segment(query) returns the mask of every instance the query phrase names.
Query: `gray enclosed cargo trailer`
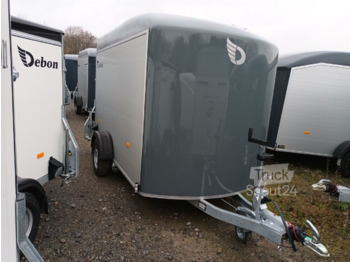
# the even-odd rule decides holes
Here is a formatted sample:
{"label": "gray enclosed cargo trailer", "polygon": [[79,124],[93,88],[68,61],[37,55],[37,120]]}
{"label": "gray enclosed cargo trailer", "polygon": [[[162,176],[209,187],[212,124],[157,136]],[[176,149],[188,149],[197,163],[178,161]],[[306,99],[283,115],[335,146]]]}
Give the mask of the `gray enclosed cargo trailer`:
{"label": "gray enclosed cargo trailer", "polygon": [[76,111],[79,115],[83,109],[87,112],[91,110],[94,106],[95,94],[95,89],[96,67],[96,48],[89,48],[79,52],[78,59],[78,82],[74,97],[74,102]]}
{"label": "gray enclosed cargo trailer", "polygon": [[244,31],[231,27],[192,19],[160,16],[150,17],[146,16],[133,19],[98,40],[97,63],[97,80],[96,115],[100,131],[108,131],[113,137],[114,161],[133,186],[138,187],[140,194],[155,197],[181,199],[214,198],[236,194],[252,182],[249,177],[250,167],[260,165],[255,156],[259,153],[259,146],[247,140],[249,127],[254,130],[254,136],[262,140],[266,140],[278,51],[276,47]]}
{"label": "gray enclosed cargo trailer", "polygon": [[[238,238],[245,240],[252,230],[281,245],[286,235],[293,242],[286,225],[282,218],[271,213],[262,202],[267,192],[261,184],[256,188],[252,204],[238,193],[253,183],[250,174],[252,168],[261,167],[261,160],[271,157],[264,152],[266,141],[278,52],[275,46],[245,31],[232,27],[184,17],[161,15],[144,15],[129,20],[110,33],[100,38],[97,45],[96,108],[92,111],[85,125],[85,136],[92,139],[93,164],[97,176],[106,176],[113,167],[119,169],[139,194],[149,197],[187,200],[202,211],[218,219],[235,225]],[[226,197],[235,196],[240,205],[235,214],[211,204],[208,199]],[[328,250],[317,240],[305,236],[300,241],[322,256],[328,256]]]}
{"label": "gray enclosed cargo trailer", "polygon": [[350,177],[350,53],[342,52],[312,52],[286,56],[279,59],[268,136],[269,146],[278,151],[338,158],[338,163],[341,173],[345,176]]}
{"label": "gray enclosed cargo trailer", "polygon": [[78,55],[70,54],[66,54],[65,56],[64,54],[65,66],[65,72],[66,84],[70,92],[73,92],[77,86],[78,76]]}

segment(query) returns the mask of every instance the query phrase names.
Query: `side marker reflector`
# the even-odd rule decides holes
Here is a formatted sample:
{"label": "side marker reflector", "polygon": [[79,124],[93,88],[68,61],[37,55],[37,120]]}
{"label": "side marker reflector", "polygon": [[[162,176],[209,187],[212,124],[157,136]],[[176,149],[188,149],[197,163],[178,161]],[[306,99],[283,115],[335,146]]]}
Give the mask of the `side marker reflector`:
{"label": "side marker reflector", "polygon": [[44,157],[44,152],[40,152],[42,153],[37,154],[37,159]]}

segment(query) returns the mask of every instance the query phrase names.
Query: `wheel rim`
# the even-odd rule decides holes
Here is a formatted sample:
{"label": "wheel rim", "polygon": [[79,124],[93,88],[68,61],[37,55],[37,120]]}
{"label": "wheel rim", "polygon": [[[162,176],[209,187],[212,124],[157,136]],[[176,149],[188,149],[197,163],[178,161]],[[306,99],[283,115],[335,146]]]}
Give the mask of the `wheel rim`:
{"label": "wheel rim", "polygon": [[95,147],[93,158],[94,158],[94,166],[96,170],[98,167],[98,151]]}
{"label": "wheel rim", "polygon": [[238,237],[241,239],[245,239],[245,233],[242,228],[238,227],[237,228],[236,232]]}
{"label": "wheel rim", "polygon": [[26,208],[26,218],[25,222],[26,230],[26,235],[28,238],[32,230],[34,218],[33,219],[33,214],[29,208]]}

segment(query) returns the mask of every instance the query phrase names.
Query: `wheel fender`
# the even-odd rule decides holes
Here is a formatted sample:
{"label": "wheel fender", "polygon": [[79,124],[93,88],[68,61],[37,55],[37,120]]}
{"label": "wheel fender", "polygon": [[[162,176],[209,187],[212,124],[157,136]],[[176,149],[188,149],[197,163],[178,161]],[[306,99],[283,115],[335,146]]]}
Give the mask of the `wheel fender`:
{"label": "wheel fender", "polygon": [[41,212],[48,214],[48,203],[47,196],[43,187],[37,180],[31,179],[25,179],[18,177],[17,181],[18,183],[18,191],[22,193],[30,193],[35,196],[36,200],[37,199],[40,206]]}
{"label": "wheel fender", "polygon": [[101,150],[99,157],[102,160],[113,160],[114,155],[113,146],[113,142],[111,134],[107,131],[95,131],[93,134],[93,136],[91,142],[91,148],[93,145],[95,140],[98,139],[100,147],[100,152]]}
{"label": "wheel fender", "polygon": [[338,158],[342,158],[346,153],[350,151],[350,141],[345,141],[343,142],[337,146],[333,153],[334,157]]}

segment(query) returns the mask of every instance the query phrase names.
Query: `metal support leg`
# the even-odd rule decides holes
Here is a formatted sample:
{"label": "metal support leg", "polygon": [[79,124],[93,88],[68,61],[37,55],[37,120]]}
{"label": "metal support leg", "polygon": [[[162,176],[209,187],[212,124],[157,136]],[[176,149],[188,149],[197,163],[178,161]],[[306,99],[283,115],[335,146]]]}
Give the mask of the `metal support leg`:
{"label": "metal support leg", "polygon": [[84,135],[87,140],[91,140],[92,138],[93,132],[93,128],[97,126],[96,122],[93,119],[93,117],[95,113],[95,107],[92,107],[94,108],[90,111],[89,112],[89,116],[84,125]]}
{"label": "metal support leg", "polygon": [[73,176],[77,177],[79,174],[79,147],[77,142],[72,131],[66,118],[62,118],[63,123],[66,133],[66,155],[65,176]]}

